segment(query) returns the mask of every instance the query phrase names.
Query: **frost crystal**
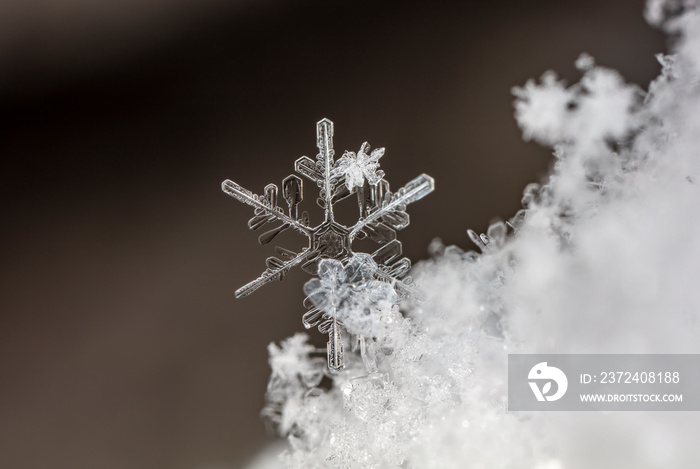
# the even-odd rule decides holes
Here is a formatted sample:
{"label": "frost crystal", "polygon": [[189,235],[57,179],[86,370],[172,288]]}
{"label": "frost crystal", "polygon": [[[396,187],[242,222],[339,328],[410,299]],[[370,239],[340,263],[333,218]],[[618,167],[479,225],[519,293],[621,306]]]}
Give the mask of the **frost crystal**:
{"label": "frost crystal", "polygon": [[[316,160],[303,156],[295,161],[295,171],[315,183],[321,189],[317,203],[324,211],[324,220],[314,228],[310,225],[309,214],[305,211],[299,216],[299,206],[303,198],[303,184],[300,176],[290,175],[282,181],[282,196],[287,205],[287,211],[278,206],[278,187],[274,184],[266,185],[263,195],[257,195],[228,179],[222,183],[222,190],[229,195],[255,208],[254,215],[248,222],[249,229],[257,230],[268,224],[278,225],[259,236],[259,244],[268,244],[279,234],[290,228],[308,238],[308,247],[296,252],[277,246],[275,251],[282,257],[269,257],[266,262],[267,268],[259,278],[240,288],[235,293],[236,297],[246,296],[271,281],[281,279],[293,267],[298,265],[307,272],[320,275],[319,288],[323,285],[328,297],[311,287],[310,297],[305,303],[310,309],[304,317],[304,325],[308,328],[318,325],[321,331],[329,333],[328,352],[328,367],[336,371],[344,367],[343,344],[338,308],[339,303],[350,304],[340,296],[365,289],[366,300],[371,301],[374,292],[381,290],[370,278],[392,284],[389,288],[403,298],[415,293],[411,278],[405,276],[411,266],[410,259],[401,256],[402,246],[396,238],[396,231],[405,228],[410,222],[405,206],[422,198],[434,190],[434,180],[423,173],[393,194],[389,189],[389,184],[383,177],[378,161],[385,151],[382,147],[368,154],[370,147],[365,141],[358,153],[347,152],[338,161],[334,161],[333,136],[333,123],[326,118],[317,123],[317,146],[319,150]],[[354,194],[358,197],[359,219],[353,226],[344,226],[334,219],[333,205]],[[352,251],[353,240],[367,238],[381,245],[375,252],[362,256]],[[342,288],[333,282],[347,282]],[[336,263],[322,262],[333,259]],[[353,293],[354,302],[359,296]]]}

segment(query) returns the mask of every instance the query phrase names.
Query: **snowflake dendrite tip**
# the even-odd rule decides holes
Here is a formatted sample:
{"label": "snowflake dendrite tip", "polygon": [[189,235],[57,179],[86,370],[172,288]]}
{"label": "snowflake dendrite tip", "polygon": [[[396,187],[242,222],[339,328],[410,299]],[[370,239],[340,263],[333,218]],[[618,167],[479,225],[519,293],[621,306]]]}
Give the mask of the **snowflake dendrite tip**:
{"label": "snowflake dendrite tip", "polygon": [[[295,173],[282,180],[282,197],[286,203],[286,210],[278,205],[279,187],[274,184],[267,185],[262,195],[255,194],[229,179],[222,182],[222,191],[255,209],[254,214],[248,223],[249,229],[258,230],[269,224],[276,225],[259,236],[259,244],[267,244],[284,231],[291,229],[308,238],[308,245],[299,252],[276,246],[277,257],[270,257],[266,260],[267,268],[259,277],[235,291],[236,298],[246,296],[269,282],[282,279],[291,268],[298,266],[312,275],[320,274],[318,269],[326,269],[330,266],[355,265],[358,260],[354,255],[352,244],[355,239],[367,238],[379,244],[379,248],[368,256],[372,266],[370,275],[377,280],[391,284],[399,296],[404,297],[412,293],[411,279],[405,276],[411,266],[409,259],[402,257],[402,245],[396,238],[396,232],[410,224],[406,206],[422,198],[434,190],[434,179],[424,173],[395,192],[391,192],[378,163],[384,152],[383,148],[370,151],[369,144],[365,142],[357,153],[347,151],[338,161],[334,161],[333,136],[333,123],[326,118],[317,123],[317,146],[319,151],[315,160],[305,156],[295,160]],[[340,324],[333,309],[310,301],[306,304],[311,310],[304,315],[304,324],[308,329],[322,323],[329,334],[329,368],[342,369],[342,346],[340,342]],[[300,175],[319,186],[317,204],[324,210],[324,220],[312,228],[307,211],[299,213],[299,206],[303,199],[303,180]],[[356,195],[359,212],[358,221],[350,227],[335,221],[333,209],[338,202],[353,195]],[[326,259],[333,259],[337,264],[321,263]]]}

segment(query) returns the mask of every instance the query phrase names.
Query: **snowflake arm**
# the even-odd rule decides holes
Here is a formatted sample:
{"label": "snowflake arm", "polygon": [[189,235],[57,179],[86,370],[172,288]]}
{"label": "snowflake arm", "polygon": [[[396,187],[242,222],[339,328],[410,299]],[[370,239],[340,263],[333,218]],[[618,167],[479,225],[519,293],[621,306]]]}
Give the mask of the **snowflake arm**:
{"label": "snowflake arm", "polygon": [[317,146],[319,150],[317,157],[317,165],[323,170],[323,178],[319,185],[322,189],[320,195],[323,200],[323,206],[325,213],[325,221],[333,221],[333,204],[332,200],[334,192],[335,180],[332,176],[334,162],[333,160],[334,152],[332,139],[334,130],[332,121],[323,118],[317,125]]}
{"label": "snowflake arm", "polygon": [[263,273],[260,277],[235,291],[235,298],[240,298],[249,295],[261,287],[270,282],[276,280],[281,280],[291,268],[315,257],[319,255],[320,251],[307,248],[288,261],[283,262],[276,258],[272,257],[267,259],[269,267]]}
{"label": "snowflake arm", "polygon": [[[354,226],[349,235],[352,240],[365,228],[379,223],[379,219],[387,219],[397,229],[403,228],[408,223],[406,218],[400,216],[405,214],[405,206],[422,198],[434,190],[434,179],[426,174],[422,174],[408,183],[396,193],[390,195],[383,201],[379,201],[380,205],[379,209],[371,213]],[[399,217],[403,220],[398,222]]]}
{"label": "snowflake arm", "polygon": [[[276,202],[273,202],[266,197],[257,195],[230,180],[225,180],[222,184],[222,189],[225,193],[242,202],[255,208],[257,217],[263,214],[268,216],[264,219],[260,220],[263,224],[277,220],[286,225],[286,228],[291,227],[297,231],[309,237],[311,236],[311,230],[299,221],[285,215],[281,208],[275,206]],[[267,189],[274,187],[275,200],[277,190],[276,186],[270,185],[266,188],[266,192],[274,192]],[[255,217],[251,220],[250,227],[253,228]]]}

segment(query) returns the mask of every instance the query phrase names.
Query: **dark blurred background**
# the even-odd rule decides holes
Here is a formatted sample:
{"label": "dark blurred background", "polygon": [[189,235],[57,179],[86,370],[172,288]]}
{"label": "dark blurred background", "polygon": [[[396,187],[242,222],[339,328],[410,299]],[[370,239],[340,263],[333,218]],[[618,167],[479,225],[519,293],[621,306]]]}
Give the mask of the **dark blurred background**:
{"label": "dark blurred background", "polygon": [[[466,227],[484,231],[492,219],[513,216],[525,185],[544,176],[551,162],[550,151],[522,141],[513,117],[511,88],[551,68],[573,81],[578,77],[572,62],[584,51],[645,87],[660,69],[652,55],[664,50],[664,37],[644,24],[642,0],[450,2],[143,0],[100,2],[85,0],[3,0],[0,4],[0,150],[2,156],[0,278],[0,467],[61,469],[240,468],[270,440],[259,417],[268,374],[266,345],[301,330],[303,272],[296,272],[244,299],[234,300],[234,289],[258,276],[269,253],[245,227],[252,210],[220,192],[220,182],[228,177],[256,192],[292,172],[295,158],[315,155],[315,122],[326,116],[335,122],[336,150],[357,150],[363,141],[388,148],[381,164],[395,189],[424,171],[437,179],[436,193],[410,207],[412,225],[399,234],[407,255],[415,261],[425,257],[432,238],[467,246]],[[317,344],[325,339],[312,331]],[[309,184],[307,201],[315,197]],[[320,213],[307,206],[317,221]]]}

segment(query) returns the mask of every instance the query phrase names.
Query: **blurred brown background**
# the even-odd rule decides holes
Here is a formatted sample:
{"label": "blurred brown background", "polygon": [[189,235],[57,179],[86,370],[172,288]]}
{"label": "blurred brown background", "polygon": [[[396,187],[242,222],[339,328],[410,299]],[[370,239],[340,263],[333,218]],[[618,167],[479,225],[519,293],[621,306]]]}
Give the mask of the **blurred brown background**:
{"label": "blurred brown background", "polygon": [[[641,0],[450,2],[139,0],[100,2],[84,0],[1,0],[0,11],[0,154],[3,158],[0,266],[0,467],[69,469],[240,468],[269,440],[259,417],[268,373],[266,345],[302,330],[302,285],[307,277],[298,271],[246,298],[235,301],[233,291],[261,273],[268,252],[245,227],[252,210],[220,192],[220,182],[228,177],[257,192],[290,173],[297,156],[315,156],[315,122],[326,116],[336,123],[336,150],[357,150],[363,141],[388,148],[381,165],[395,189],[424,171],[437,179],[437,192],[410,207],[413,224],[399,235],[408,256],[419,261],[433,237],[468,247],[465,228],[484,230],[493,217],[509,218],[518,208],[522,188],[545,174],[551,159],[548,150],[523,142],[513,119],[511,88],[552,68],[575,81],[574,60],[584,50],[643,86],[659,71],[652,54],[664,51],[664,37],[644,24]],[[307,185],[307,201],[315,197]]]}

